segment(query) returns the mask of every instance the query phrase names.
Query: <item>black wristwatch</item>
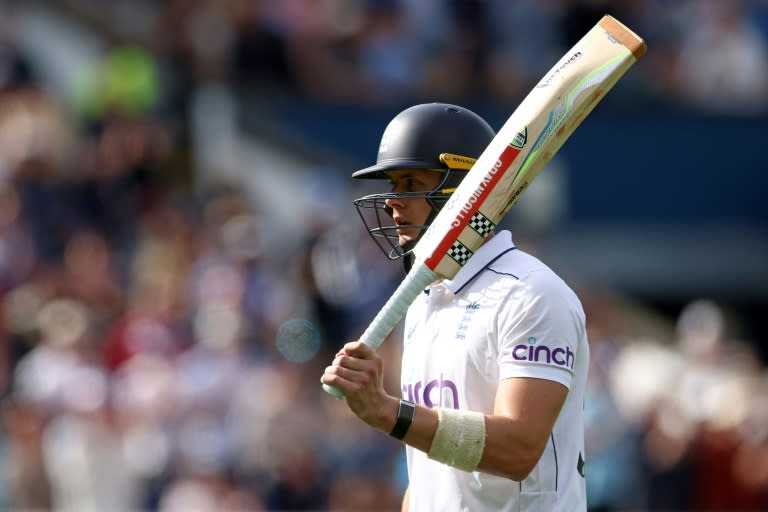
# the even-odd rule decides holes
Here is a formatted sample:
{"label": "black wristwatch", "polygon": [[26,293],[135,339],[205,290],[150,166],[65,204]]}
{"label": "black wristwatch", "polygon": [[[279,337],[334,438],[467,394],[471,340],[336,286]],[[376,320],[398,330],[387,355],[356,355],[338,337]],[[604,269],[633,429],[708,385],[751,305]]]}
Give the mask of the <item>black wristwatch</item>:
{"label": "black wristwatch", "polygon": [[412,423],[414,417],[416,406],[413,402],[403,399],[401,399],[399,404],[397,420],[392,430],[389,435],[399,440],[403,440],[407,433]]}

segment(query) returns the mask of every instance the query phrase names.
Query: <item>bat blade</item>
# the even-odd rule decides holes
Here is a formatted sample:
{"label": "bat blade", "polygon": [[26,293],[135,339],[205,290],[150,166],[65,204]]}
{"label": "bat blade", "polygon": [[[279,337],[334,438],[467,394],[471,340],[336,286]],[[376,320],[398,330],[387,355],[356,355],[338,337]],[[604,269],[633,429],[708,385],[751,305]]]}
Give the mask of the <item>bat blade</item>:
{"label": "bat blade", "polygon": [[507,120],[415,247],[414,252],[417,261],[422,261],[441,277],[452,278],[493,230],[545,165],[598,103],[620,78],[645,52],[645,42],[613,17],[606,15],[551,68]]}
{"label": "bat blade", "polygon": [[[642,39],[612,16],[606,15],[551,68],[538,83],[503,125],[414,248],[415,263],[401,284],[369,325],[360,340],[377,349],[398,323],[414,299],[430,283],[440,277],[450,279],[458,272],[490,234],[541,170],[595,106],[637,60],[645,53],[646,45]],[[325,391],[339,398],[343,394],[333,386],[323,385]]]}

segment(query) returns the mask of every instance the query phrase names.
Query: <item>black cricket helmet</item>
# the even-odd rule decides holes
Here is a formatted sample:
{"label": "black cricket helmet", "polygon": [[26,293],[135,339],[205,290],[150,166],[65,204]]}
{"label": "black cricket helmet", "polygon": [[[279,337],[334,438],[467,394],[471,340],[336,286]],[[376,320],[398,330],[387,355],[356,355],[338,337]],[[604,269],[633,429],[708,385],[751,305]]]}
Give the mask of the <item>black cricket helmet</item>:
{"label": "black cricket helmet", "polygon": [[425,198],[432,207],[432,211],[424,225],[407,227],[421,229],[422,235],[455,189],[494,137],[496,132],[479,115],[463,107],[444,103],[428,103],[412,106],[402,111],[391,120],[382,135],[376,164],[354,172],[351,177],[361,179],[389,179],[387,172],[409,169],[422,169],[438,171],[444,174],[435,189],[422,192],[383,193],[365,196],[354,201],[358,212],[372,238],[390,259],[397,259],[410,253],[417,241],[413,241],[401,246],[398,241],[397,227],[392,220],[391,211],[385,204],[386,199],[405,198]]}

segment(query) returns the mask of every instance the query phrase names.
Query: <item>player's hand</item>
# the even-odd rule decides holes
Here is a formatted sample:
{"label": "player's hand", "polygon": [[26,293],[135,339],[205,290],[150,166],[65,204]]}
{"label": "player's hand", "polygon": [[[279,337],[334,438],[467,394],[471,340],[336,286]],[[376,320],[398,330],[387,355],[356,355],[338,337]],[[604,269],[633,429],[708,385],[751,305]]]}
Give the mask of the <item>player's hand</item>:
{"label": "player's hand", "polygon": [[383,385],[383,360],[371,347],[361,341],[354,341],[345,344],[335,357],[330,366],[326,367],[325,371],[321,379],[322,383],[336,386],[344,395],[351,411],[361,419],[373,427],[388,431],[393,427],[396,414],[397,400],[387,394]]}

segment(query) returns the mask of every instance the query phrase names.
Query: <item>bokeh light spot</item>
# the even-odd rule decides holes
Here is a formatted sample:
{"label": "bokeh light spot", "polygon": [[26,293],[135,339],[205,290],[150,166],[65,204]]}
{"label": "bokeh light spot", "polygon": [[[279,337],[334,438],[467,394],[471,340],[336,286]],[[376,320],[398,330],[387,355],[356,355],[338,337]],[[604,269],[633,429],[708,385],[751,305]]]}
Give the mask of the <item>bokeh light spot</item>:
{"label": "bokeh light spot", "polygon": [[311,321],[299,318],[292,318],[283,323],[278,330],[276,340],[276,346],[278,350],[288,361],[296,363],[305,363],[311,360],[317,353],[320,347],[321,337],[319,331]]}

